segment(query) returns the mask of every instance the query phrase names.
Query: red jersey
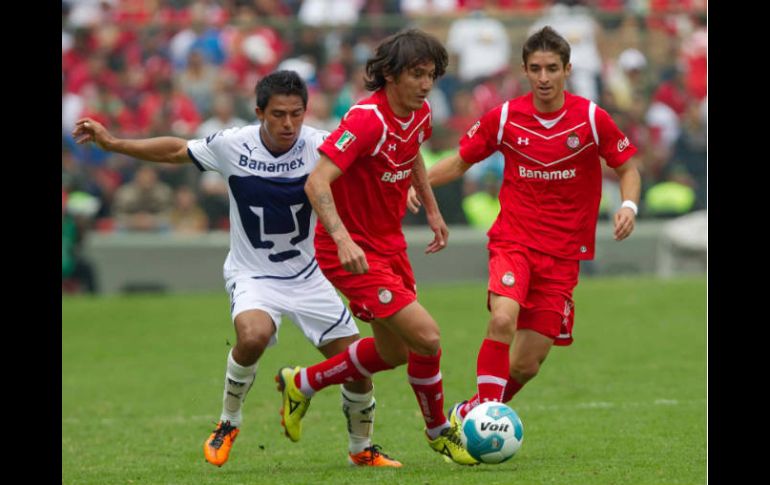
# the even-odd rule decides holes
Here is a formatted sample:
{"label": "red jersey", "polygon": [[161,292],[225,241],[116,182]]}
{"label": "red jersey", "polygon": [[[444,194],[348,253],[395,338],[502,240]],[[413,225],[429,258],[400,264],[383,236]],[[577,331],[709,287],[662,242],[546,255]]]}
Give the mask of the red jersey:
{"label": "red jersey", "polygon": [[505,157],[504,179],[499,195],[502,210],[488,233],[491,247],[498,241],[515,242],[553,256],[569,259],[593,259],[595,249],[595,235],[602,181],[600,156],[613,168],[620,166],[636,153],[636,149],[605,111],[590,100],[565,92],[565,104],[558,112],[540,113],[534,108],[532,92],[508,101],[485,114],[460,140],[460,156],[466,163],[477,163],[498,149]]}
{"label": "red jersey", "polygon": [[[383,88],[350,108],[337,128],[318,149],[344,172],[331,186],[337,210],[341,219],[354,241],[365,250],[386,254],[398,253],[407,247],[401,224],[406,208],[406,198],[411,182],[411,172],[421,144],[432,135],[430,107],[426,101],[420,109],[405,118],[396,117],[389,105]],[[336,245],[320,222],[316,227],[316,246],[336,250]]]}

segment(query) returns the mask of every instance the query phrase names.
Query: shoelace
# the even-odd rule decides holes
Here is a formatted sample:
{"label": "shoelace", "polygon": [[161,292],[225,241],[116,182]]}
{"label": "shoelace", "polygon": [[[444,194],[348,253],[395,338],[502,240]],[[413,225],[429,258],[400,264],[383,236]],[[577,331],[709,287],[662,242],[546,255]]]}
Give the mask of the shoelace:
{"label": "shoelace", "polygon": [[211,443],[212,447],[219,448],[222,444],[225,436],[229,434],[235,427],[231,425],[229,421],[223,423],[220,427],[215,430],[215,436]]}
{"label": "shoelace", "polygon": [[381,455],[386,458],[391,459],[388,455],[382,452],[382,446],[375,444],[364,449],[364,451],[370,451],[367,461],[374,462],[377,456]]}
{"label": "shoelace", "polygon": [[447,439],[456,445],[462,447],[462,443],[461,439],[459,435],[455,429],[451,427],[449,427],[445,433],[442,433]]}

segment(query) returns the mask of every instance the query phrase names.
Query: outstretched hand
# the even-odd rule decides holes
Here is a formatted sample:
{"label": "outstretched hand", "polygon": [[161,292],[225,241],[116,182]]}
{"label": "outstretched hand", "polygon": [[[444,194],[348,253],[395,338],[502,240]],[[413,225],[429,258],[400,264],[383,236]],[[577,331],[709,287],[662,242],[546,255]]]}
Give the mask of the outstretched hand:
{"label": "outstretched hand", "polygon": [[84,144],[90,142],[95,142],[101,149],[106,149],[106,143],[111,137],[110,133],[107,130],[102,124],[90,118],[82,118],[77,121],[75,128],[71,133],[77,144]]}

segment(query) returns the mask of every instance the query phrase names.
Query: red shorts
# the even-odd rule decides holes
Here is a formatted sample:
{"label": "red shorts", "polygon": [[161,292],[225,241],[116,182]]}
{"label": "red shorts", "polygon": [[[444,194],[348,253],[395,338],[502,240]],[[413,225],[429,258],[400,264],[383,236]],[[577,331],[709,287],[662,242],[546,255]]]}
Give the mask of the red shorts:
{"label": "red shorts", "polygon": [[515,243],[506,243],[496,242],[489,245],[489,276],[488,291],[514,300],[520,304],[521,308],[517,323],[517,329],[530,329],[554,339],[554,345],[566,346],[572,344],[572,330],[574,323],[574,303],[572,299],[572,293],[578,282],[579,261],[554,257]]}
{"label": "red shorts", "polygon": [[344,269],[338,259],[337,251],[326,251],[316,248],[316,258],[322,271],[328,280],[349,300],[350,308],[354,315],[360,319],[369,322],[375,319],[387,318],[416,300],[416,287],[413,272],[406,251],[386,256],[370,252],[366,252],[369,269],[366,274],[353,274]]}

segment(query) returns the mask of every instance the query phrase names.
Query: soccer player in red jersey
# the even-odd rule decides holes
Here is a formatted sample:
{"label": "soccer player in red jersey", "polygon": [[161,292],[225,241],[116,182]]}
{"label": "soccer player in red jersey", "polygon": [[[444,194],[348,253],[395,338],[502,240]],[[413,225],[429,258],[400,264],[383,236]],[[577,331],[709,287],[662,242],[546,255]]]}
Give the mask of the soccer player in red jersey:
{"label": "soccer player in red jersey", "polygon": [[[499,195],[502,210],[488,233],[489,264],[488,305],[491,315],[477,359],[477,394],[467,401],[454,405],[449,415],[452,424],[459,424],[470,409],[485,401],[508,401],[530,380],[535,377],[553,345],[571,345],[574,316],[573,290],[578,281],[579,261],[594,258],[596,224],[601,194],[601,158],[618,173],[623,204],[614,216],[614,238],[620,242],[633,232],[640,191],[640,175],[632,157],[637,150],[605,111],[589,100],[564,91],[564,86],[571,69],[569,43],[547,25],[528,38],[523,47],[523,69],[531,87],[530,93],[507,101],[483,115],[460,140],[459,152],[434,165],[427,175],[432,186],[439,186],[459,177],[474,164],[498,150],[505,156],[504,180]],[[408,200],[410,210],[417,212],[422,194],[410,193]]]}
{"label": "soccer player in red jersey", "polygon": [[374,336],[357,341],[345,351],[321,363],[305,368],[282,368],[276,378],[283,395],[282,423],[289,438],[297,442],[301,433],[301,421],[315,392],[331,385],[344,383],[407,363],[408,378],[416,396],[426,425],[426,438],[433,449],[459,464],[472,465],[477,463],[461,445],[458,427],[451,427],[443,411],[443,391],[440,364],[441,349],[438,324],[416,299],[416,288],[401,224],[405,212],[408,189],[413,186],[424,202],[429,225],[435,236],[425,253],[432,253],[445,248],[448,232],[427,179],[425,166],[419,151],[420,145],[431,136],[431,109],[426,99],[436,79],[445,73],[448,57],[445,48],[433,37],[418,30],[407,30],[389,37],[382,42],[366,65],[366,86],[373,94],[350,108],[338,127],[319,148],[320,160],[308,178],[305,189],[319,219],[316,229],[316,258],[324,274],[350,301],[350,308],[358,318],[371,323]]}

